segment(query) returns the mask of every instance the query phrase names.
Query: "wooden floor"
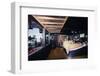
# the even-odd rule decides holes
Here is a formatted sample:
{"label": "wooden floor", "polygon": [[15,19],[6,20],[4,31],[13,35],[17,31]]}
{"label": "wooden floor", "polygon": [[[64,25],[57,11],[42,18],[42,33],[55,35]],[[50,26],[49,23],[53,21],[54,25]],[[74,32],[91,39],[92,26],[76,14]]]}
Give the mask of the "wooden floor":
{"label": "wooden floor", "polygon": [[56,49],[52,49],[48,57],[48,59],[66,59],[67,57],[67,55],[65,53],[63,48],[54,48]]}

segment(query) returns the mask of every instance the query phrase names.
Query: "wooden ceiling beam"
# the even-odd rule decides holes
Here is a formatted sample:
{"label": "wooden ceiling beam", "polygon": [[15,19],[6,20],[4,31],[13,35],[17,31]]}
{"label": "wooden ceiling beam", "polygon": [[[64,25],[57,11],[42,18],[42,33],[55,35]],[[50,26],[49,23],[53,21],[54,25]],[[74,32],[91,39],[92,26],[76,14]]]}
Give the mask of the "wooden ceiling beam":
{"label": "wooden ceiling beam", "polygon": [[62,18],[52,17],[40,16],[33,16],[36,17],[39,19],[43,19],[52,20],[64,20],[66,18]]}
{"label": "wooden ceiling beam", "polygon": [[65,18],[64,20],[60,20],[50,19],[46,20],[48,19],[39,19],[41,23],[42,22],[53,22],[64,23]]}
{"label": "wooden ceiling beam", "polygon": [[42,24],[45,26],[51,26],[51,27],[55,26],[59,27],[57,26],[63,26],[63,24]]}
{"label": "wooden ceiling beam", "polygon": [[57,22],[40,22],[43,24],[62,24],[60,25],[65,24],[63,23],[59,22],[61,23]]}

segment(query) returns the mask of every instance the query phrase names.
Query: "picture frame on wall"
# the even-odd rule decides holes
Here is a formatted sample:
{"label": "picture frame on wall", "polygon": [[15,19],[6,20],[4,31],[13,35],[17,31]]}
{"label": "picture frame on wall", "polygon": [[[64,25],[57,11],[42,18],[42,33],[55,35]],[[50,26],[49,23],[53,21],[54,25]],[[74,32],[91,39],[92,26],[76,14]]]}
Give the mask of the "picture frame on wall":
{"label": "picture frame on wall", "polygon": [[[93,43],[95,42],[96,32],[95,28],[96,10],[95,8],[85,7],[76,7],[68,6],[67,8],[47,7],[34,6],[34,4],[30,3],[21,3],[15,2],[11,4],[11,72],[16,73],[33,72],[43,72],[61,70],[65,70],[79,68],[89,68],[94,66],[95,62],[95,58],[93,57],[94,51]],[[93,35],[94,33],[94,37]]]}

